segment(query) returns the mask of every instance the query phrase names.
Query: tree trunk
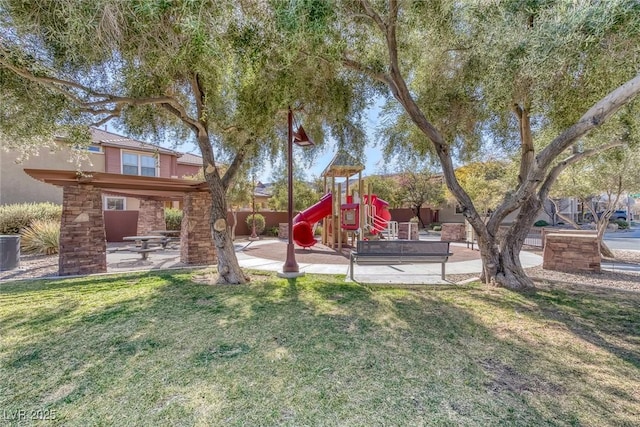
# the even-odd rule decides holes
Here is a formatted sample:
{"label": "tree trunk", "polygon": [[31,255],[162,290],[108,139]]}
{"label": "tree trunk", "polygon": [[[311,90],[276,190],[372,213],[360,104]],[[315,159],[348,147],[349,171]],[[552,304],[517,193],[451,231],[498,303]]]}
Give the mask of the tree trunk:
{"label": "tree trunk", "polygon": [[597,230],[597,238],[600,248],[600,252],[603,257],[610,258],[615,258],[615,256],[611,250],[604,242],[603,240],[608,224],[608,218],[604,215],[601,216],[603,217],[599,219],[596,224]]}
{"label": "tree trunk", "polygon": [[488,230],[488,239],[481,238],[480,233],[478,239],[483,265],[483,271],[481,278],[485,283],[520,291],[534,289],[533,280],[526,276],[519,259],[521,249],[532,225],[542,205],[537,196],[531,196],[522,206],[516,219],[510,226],[506,236],[499,236],[499,226]]}
{"label": "tree trunk", "polygon": [[419,206],[414,206],[412,209],[412,210],[414,214],[418,219],[420,224],[423,229],[426,228],[425,224],[420,214],[421,210],[421,207]]}
{"label": "tree trunk", "polygon": [[218,274],[217,283],[222,284],[241,284],[246,283],[250,280],[244,273],[239,265],[231,236],[227,222],[227,210],[225,192],[219,179],[215,179],[211,174],[207,180],[212,197],[211,213],[210,222],[213,242],[217,253],[218,263]]}

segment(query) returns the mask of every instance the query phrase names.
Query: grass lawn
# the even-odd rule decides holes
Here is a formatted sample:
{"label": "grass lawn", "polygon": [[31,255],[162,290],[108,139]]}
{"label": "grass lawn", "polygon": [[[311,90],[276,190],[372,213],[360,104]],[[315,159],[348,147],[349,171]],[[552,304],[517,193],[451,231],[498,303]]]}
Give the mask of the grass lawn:
{"label": "grass lawn", "polygon": [[[248,286],[207,286],[191,281],[193,273],[173,272],[157,274],[138,274],[0,285],[0,408],[4,423],[54,425],[236,425],[355,426],[398,425],[523,425],[637,426],[640,422],[640,294],[608,290],[571,290],[544,285],[535,295],[524,295],[481,285],[402,288],[369,287],[343,282],[343,277],[306,275],[294,284],[269,274],[256,275]],[[30,419],[49,415],[54,420],[36,421]]]}

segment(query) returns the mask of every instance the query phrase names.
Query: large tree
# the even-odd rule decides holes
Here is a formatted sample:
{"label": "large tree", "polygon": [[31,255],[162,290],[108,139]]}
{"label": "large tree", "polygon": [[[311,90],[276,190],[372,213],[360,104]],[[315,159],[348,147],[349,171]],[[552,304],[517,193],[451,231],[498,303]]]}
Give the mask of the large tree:
{"label": "large tree", "polygon": [[[634,0],[588,1],[468,1],[354,0],[334,3],[316,1],[276,2],[276,11],[286,7],[291,29],[312,39],[322,30],[324,45],[301,44],[300,49],[314,52],[324,61],[342,65],[345,69],[370,78],[374,88],[390,96],[387,111],[396,117],[395,124],[390,117],[384,125],[393,129],[390,143],[420,157],[431,153],[439,159],[447,186],[476,232],[483,262],[483,279],[515,290],[534,286],[520,265],[519,254],[524,240],[558,174],[567,166],[585,156],[578,150],[570,150],[580,139],[606,121],[640,92],[638,61],[640,53],[640,3]],[[507,157],[514,154],[519,168],[517,181],[507,192],[486,223],[455,175],[454,163],[479,149]],[[498,229],[508,214],[518,211],[505,239],[498,239]]]}
{"label": "large tree", "polygon": [[[226,283],[244,283],[247,279],[238,265],[226,222],[227,203],[225,196],[244,160],[258,162],[265,156],[272,156],[283,147],[287,109],[301,107],[306,113],[305,126],[318,142],[322,140],[325,123],[332,123],[330,130],[336,137],[357,128],[358,111],[362,109],[365,92],[347,81],[347,76],[324,71],[332,67],[314,62],[302,53],[282,50],[283,34],[274,26],[275,20],[263,19],[264,3],[200,0],[195,1],[107,0],[91,2],[76,0],[1,0],[0,5],[0,94],[3,105],[0,117],[0,143],[22,150],[31,140],[37,144],[62,128],[66,133],[75,126],[100,125],[117,117],[133,135],[162,135],[196,142],[202,155],[204,176],[212,196],[211,223],[212,238],[217,251],[219,280]],[[229,166],[223,173],[217,166],[221,160]]]}

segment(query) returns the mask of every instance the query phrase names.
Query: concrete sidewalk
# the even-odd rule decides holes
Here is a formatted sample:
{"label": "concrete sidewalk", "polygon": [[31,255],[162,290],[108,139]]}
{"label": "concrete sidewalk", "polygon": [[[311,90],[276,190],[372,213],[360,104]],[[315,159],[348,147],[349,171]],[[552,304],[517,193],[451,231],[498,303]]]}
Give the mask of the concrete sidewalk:
{"label": "concrete sidewalk", "polygon": [[[356,282],[375,284],[446,284],[451,282],[442,280],[440,275],[441,269],[441,264],[403,264],[399,265],[376,265],[355,266],[354,276]],[[141,260],[139,254],[123,251],[112,252],[107,254],[108,272],[114,272],[160,270],[173,268],[190,267],[180,262],[180,249],[168,249],[151,253],[148,260]],[[284,241],[278,239],[251,241],[240,239],[233,244],[241,267],[251,269],[275,272],[281,271],[285,260],[275,260],[252,256],[246,253],[246,249],[266,245],[287,245]],[[338,264],[301,262],[298,258],[299,271],[312,274],[325,274],[342,276],[349,282],[349,263]],[[446,276],[459,274],[480,275],[482,268],[482,261],[478,259],[454,262],[450,261],[446,263]],[[640,271],[640,266],[621,263],[614,263],[602,261],[602,270],[622,272],[629,271],[636,272]],[[533,253],[522,251],[520,257],[523,268],[535,267],[542,264],[542,257]],[[455,246],[467,248],[465,243],[451,243],[452,249],[455,250]],[[421,240],[437,240],[437,236],[421,236]]]}
{"label": "concrete sidewalk", "polygon": [[[383,284],[397,283],[410,284],[446,284],[451,282],[441,280],[441,264],[403,264],[399,265],[369,265],[363,266],[355,265],[354,274],[355,281],[360,283]],[[245,268],[277,272],[282,270],[283,260],[272,260],[250,256],[243,252],[245,248],[258,245],[281,244],[287,244],[278,240],[265,240],[252,242],[237,242],[235,246],[240,265]],[[298,262],[300,271],[305,273],[339,275],[347,277],[348,282],[349,265],[339,264],[315,264]],[[480,259],[466,261],[446,263],[446,275],[453,274],[480,274],[482,270],[482,263]],[[527,252],[521,252],[520,259],[524,268],[540,265],[543,261],[541,256]],[[452,246],[466,247],[466,244],[451,243]]]}

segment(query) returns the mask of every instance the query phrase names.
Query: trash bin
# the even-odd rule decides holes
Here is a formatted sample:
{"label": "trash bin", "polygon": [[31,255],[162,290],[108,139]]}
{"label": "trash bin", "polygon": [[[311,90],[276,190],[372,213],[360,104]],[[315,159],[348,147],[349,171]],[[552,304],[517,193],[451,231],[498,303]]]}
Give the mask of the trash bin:
{"label": "trash bin", "polygon": [[20,235],[0,235],[0,271],[11,270],[16,268],[19,266],[20,250]]}

